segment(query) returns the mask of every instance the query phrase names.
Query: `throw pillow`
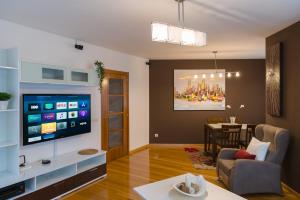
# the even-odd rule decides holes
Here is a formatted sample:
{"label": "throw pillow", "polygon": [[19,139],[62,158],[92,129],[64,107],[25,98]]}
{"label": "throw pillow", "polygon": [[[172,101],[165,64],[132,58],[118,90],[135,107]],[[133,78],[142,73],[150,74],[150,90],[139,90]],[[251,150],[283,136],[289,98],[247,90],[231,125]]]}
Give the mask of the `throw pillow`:
{"label": "throw pillow", "polygon": [[270,142],[263,142],[259,140],[254,137],[253,137],[249,145],[248,146],[246,151],[251,154],[257,155],[255,159],[259,161],[264,161],[266,157],[268,151],[269,145],[270,147]]}
{"label": "throw pillow", "polygon": [[251,154],[246,151],[247,150],[242,149],[238,151],[237,151],[234,156],[235,159],[249,159],[254,160],[256,157],[256,155]]}

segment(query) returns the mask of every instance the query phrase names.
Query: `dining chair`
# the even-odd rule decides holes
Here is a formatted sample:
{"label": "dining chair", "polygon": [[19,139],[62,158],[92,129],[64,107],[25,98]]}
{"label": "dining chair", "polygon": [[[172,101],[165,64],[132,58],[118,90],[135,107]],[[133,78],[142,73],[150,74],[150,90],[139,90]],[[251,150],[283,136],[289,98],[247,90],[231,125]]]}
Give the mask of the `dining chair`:
{"label": "dining chair", "polygon": [[[207,118],[207,124],[214,124],[221,123],[225,123],[225,119],[223,117],[217,116],[217,117],[215,116],[213,117],[211,117]],[[209,132],[207,144],[208,150],[209,152],[210,150],[211,140],[211,136]]]}
{"label": "dining chair", "polygon": [[244,148],[248,148],[247,147],[249,144],[253,136],[254,138],[255,136],[255,131],[256,125],[254,124],[247,124],[246,131],[244,135],[242,133],[241,135],[240,142],[240,146]]}
{"label": "dining chair", "polygon": [[239,148],[240,144],[240,138],[242,126],[241,124],[237,125],[222,125],[222,128],[219,134],[217,135],[216,140],[216,145],[220,147],[221,149],[224,148]]}

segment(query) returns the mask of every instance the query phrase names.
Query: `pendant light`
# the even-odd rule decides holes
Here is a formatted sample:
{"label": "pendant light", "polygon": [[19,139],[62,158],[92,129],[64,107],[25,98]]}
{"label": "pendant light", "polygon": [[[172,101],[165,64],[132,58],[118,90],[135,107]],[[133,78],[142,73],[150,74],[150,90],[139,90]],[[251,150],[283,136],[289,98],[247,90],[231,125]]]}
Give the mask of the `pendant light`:
{"label": "pendant light", "polygon": [[152,41],[158,42],[162,42],[175,44],[193,46],[200,46],[198,47],[204,46],[207,44],[206,37],[206,33],[187,28],[184,27],[184,1],[186,0],[175,0],[178,4],[178,21],[180,26],[175,26],[164,23],[157,22],[153,22],[151,25],[152,35]]}
{"label": "pendant light", "polygon": [[[210,76],[212,78],[217,77],[214,74],[218,75],[219,78],[223,78],[223,74],[222,72],[218,72],[217,61],[217,55],[218,51],[212,51],[212,52],[214,55],[214,61],[215,73],[211,73]],[[232,74],[235,74],[235,77],[238,78],[240,77],[240,72],[238,71],[234,71],[236,72],[225,72],[225,77],[230,78],[232,77]]]}

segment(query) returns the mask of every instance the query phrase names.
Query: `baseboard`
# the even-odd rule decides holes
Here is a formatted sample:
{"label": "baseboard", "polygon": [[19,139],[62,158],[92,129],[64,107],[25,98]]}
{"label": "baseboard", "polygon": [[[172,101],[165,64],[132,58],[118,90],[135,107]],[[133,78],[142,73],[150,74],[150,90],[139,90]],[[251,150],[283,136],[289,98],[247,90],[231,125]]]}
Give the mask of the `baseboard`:
{"label": "baseboard", "polygon": [[142,146],[138,148],[134,149],[130,151],[129,150],[129,155],[131,155],[139,152],[145,150],[149,148],[149,144]]}
{"label": "baseboard", "polygon": [[181,148],[186,147],[200,147],[204,145],[200,144],[170,144],[156,143],[152,143],[148,145],[151,147],[168,147],[166,148],[170,147],[174,147],[177,148],[177,147]]}
{"label": "baseboard", "polygon": [[296,191],[287,185],[286,183],[282,182],[283,187],[290,191],[292,193],[300,199],[300,194]]}

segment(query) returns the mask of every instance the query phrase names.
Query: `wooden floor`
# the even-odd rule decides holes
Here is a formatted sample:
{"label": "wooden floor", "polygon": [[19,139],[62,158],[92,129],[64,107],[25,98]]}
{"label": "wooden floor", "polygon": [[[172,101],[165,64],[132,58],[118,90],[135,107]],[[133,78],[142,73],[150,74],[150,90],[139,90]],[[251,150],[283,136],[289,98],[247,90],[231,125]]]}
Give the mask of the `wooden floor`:
{"label": "wooden floor", "polygon": [[[134,187],[174,176],[189,172],[196,174],[203,174],[207,180],[222,187],[225,187],[217,181],[215,170],[198,170],[194,169],[191,162],[183,150],[183,146],[177,145],[151,145],[150,148],[139,152],[132,155],[121,158],[108,164],[108,174],[106,178],[89,185],[65,197],[64,200],[72,200],[93,199],[101,200],[108,199],[112,200],[127,199],[140,199],[137,194],[133,191]],[[256,199],[259,200],[277,200],[281,199],[290,200],[300,199],[287,189],[284,187],[284,196],[266,195],[245,196],[245,198],[252,200]]]}

